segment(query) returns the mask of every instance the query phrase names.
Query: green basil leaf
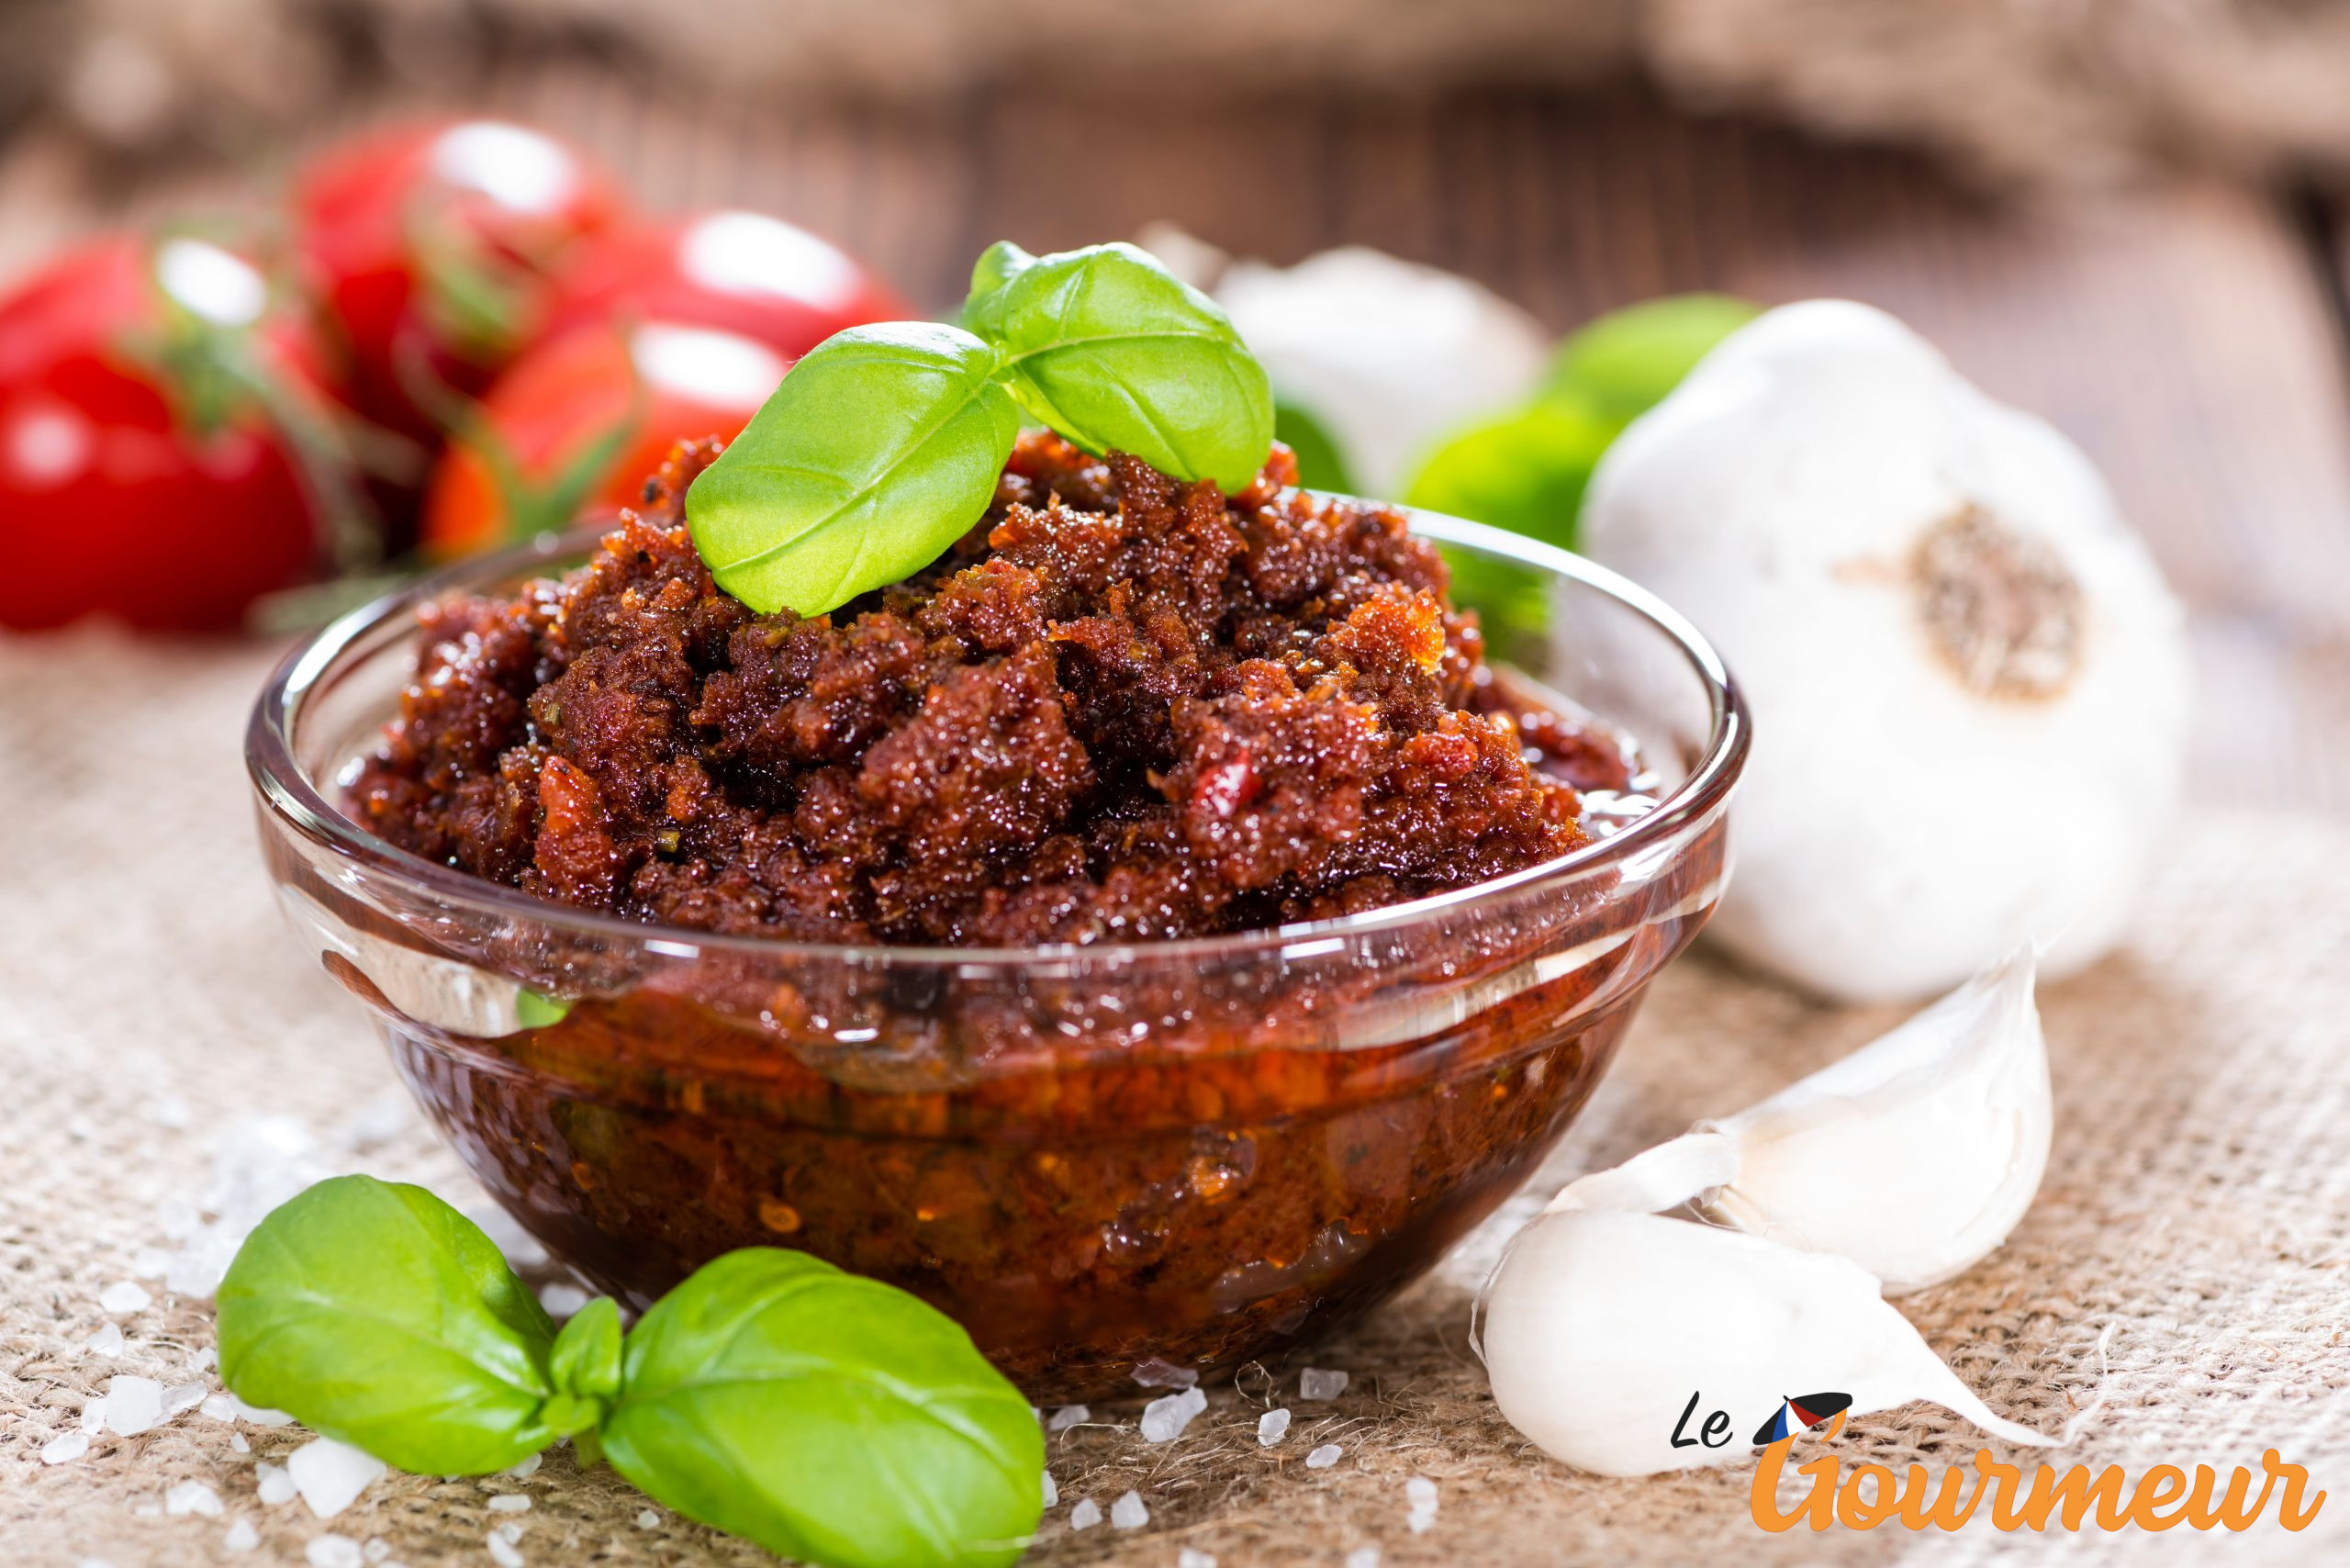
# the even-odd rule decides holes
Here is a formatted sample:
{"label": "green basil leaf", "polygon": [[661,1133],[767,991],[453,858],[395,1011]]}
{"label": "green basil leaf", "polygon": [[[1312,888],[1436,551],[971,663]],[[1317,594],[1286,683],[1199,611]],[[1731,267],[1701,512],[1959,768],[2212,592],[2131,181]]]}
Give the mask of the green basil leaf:
{"label": "green basil leaf", "polygon": [[1502,527],[1566,547],[1573,547],[1581,498],[1595,465],[1619,427],[1579,401],[1547,397],[1518,411],[1486,420],[1455,433],[1428,454],[1406,487],[1404,499],[1409,504]]}
{"label": "green basil leaf", "polygon": [[981,259],[963,319],[969,329],[998,346],[1012,394],[1031,414],[1075,443],[1095,453],[1125,451],[1182,480],[1213,479],[1228,491],[1244,488],[1260,470],[1273,436],[1273,407],[1270,381],[1220,307],[1136,247],[1120,242],[1030,259],[1008,243],[992,247]]}
{"label": "green basil leaf", "polygon": [[1026,1399],[980,1356],[960,1327],[913,1296],[797,1252],[755,1248],[729,1254],[703,1267],[645,1314],[626,1338],[621,1394],[600,1430],[605,1456],[618,1473],[671,1509],[790,1557],[845,1567],[1006,1563],[1018,1558],[1041,1513],[1042,1435]]}
{"label": "green basil leaf", "polygon": [[1742,299],[1718,294],[1689,294],[1650,300],[1602,316],[1568,336],[1555,353],[1545,390],[1577,398],[1622,424],[1662,399],[1720,340],[1759,314],[1759,307]]}
{"label": "green basil leaf", "polygon": [[1355,487],[1337,442],[1322,423],[1303,406],[1278,398],[1275,407],[1275,438],[1290,447],[1296,463],[1300,486],[1308,489],[1348,494],[1355,493]]}
{"label": "green basil leaf", "polygon": [[984,514],[1018,431],[1018,409],[993,379],[997,355],[987,344],[956,328],[926,323],[892,323],[855,328],[836,334],[800,359],[744,431],[690,487],[686,507],[690,537],[721,587],[757,610],[820,614],[927,566]]}
{"label": "green basil leaf", "polygon": [[554,1440],[540,1414],[554,1387],[547,1367],[555,1330],[541,1305],[481,1230],[425,1189],[349,1175],[319,1182],[273,1212],[241,1246],[217,1294],[219,1366],[226,1386],[250,1405],[285,1410],[307,1425],[405,1470],[431,1473],[484,1473],[509,1467]]}

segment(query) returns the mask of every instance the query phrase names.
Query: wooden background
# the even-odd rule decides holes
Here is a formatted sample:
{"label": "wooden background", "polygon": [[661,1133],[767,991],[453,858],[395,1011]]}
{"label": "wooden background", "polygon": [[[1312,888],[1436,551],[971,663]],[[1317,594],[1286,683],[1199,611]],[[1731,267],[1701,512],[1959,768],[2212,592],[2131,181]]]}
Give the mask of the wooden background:
{"label": "wooden background", "polygon": [[1047,81],[913,111],[811,110],[711,97],[609,69],[495,69],[431,102],[379,97],[352,103],[346,120],[237,167],[223,160],[97,181],[59,147],[23,138],[0,158],[0,267],[12,272],[67,234],[107,220],[254,201],[310,143],[362,120],[455,106],[526,118],[581,140],[617,167],[651,207],[735,202],[765,207],[844,241],[934,308],[959,300],[970,258],[999,236],[1040,251],[1125,235],[1164,218],[1232,251],[1288,262],[1336,242],[1364,242],[1478,277],[1561,330],[1604,309],[1663,291],[1718,287],[1772,302],[1837,293],[1881,304],[1915,323],[1992,392],[2052,417],[2100,462],[2196,616],[2202,696],[2197,787],[2235,802],[2350,812],[2350,442],[2340,248],[2325,203],[2303,194],[2195,182],[2083,197],[1989,200],[1904,154],[1828,146],[1781,129],[1685,117],[1632,87],[1563,95],[1475,94],[1405,102],[1311,95],[1195,106],[1142,88],[1113,97],[1059,96]]}

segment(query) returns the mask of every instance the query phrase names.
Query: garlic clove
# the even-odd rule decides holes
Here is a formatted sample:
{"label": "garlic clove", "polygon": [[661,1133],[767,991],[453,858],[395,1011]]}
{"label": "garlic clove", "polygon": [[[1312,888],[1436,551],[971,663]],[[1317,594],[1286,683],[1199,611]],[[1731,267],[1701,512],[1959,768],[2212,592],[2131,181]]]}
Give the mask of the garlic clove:
{"label": "garlic clove", "polygon": [[2070,973],[2117,940],[2176,811],[2190,716],[2191,677],[2182,610],[2088,458],[2046,422],[1991,400],[1892,316],[1849,301],[1783,306],[1725,339],[1664,401],[1631,424],[1597,465],[1581,518],[1583,551],[1653,590],[1705,630],[1737,675],[1757,721],[1738,807],[1740,868],[1708,934],[1748,960],[1817,992],[1846,1000],[1904,1001],[1945,990],[2016,944],[2064,933],[2046,956],[2051,974]]}
{"label": "garlic clove", "polygon": [[1561,1191],[1550,1207],[1653,1212],[1692,1202],[1717,1222],[1805,1249],[1841,1254],[1881,1280],[1888,1295],[1923,1288],[1963,1272],[2003,1242],[2036,1196],[2049,1158],[2053,1116],[2044,1038],[2033,1000],[2034,954],[2025,947],[1867,1046],[1733,1117],[1709,1122],[1611,1170],[1586,1175]]}
{"label": "garlic clove", "polygon": [[[1849,1394],[1856,1415],[1923,1400],[1947,1407],[1987,1432],[2015,1443],[2042,1446],[2053,1440],[1992,1413],[1938,1358],[1904,1317],[1880,1296],[1876,1280],[1850,1260],[1716,1227],[1648,1215],[1574,1209],[1538,1216],[1514,1241],[1485,1290],[1480,1346],[1498,1406],[1514,1426],[1556,1459],[1599,1474],[1628,1476],[1721,1464],[1751,1456],[1750,1437],[1787,1395],[1818,1389]],[[1698,1413],[1678,1435],[1697,1437],[1706,1412],[1726,1412],[1731,1424],[1720,1447],[1673,1441],[1693,1393]]]}

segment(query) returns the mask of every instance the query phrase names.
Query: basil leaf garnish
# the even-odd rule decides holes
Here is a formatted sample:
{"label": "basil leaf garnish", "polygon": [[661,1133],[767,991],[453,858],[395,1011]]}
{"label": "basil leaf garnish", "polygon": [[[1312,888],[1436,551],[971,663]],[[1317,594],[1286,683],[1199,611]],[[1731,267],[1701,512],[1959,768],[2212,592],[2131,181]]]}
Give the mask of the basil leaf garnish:
{"label": "basil leaf garnish", "polygon": [[686,508],[690,537],[719,586],[757,610],[820,614],[925,566],[984,514],[1018,431],[1018,408],[993,379],[998,359],[991,346],[955,328],[923,322],[856,327],[834,335],[800,360],[743,432],[690,487]]}
{"label": "basil leaf garnish", "polygon": [[705,1266],[646,1313],[627,1337],[621,1394],[600,1431],[605,1456],[619,1473],[677,1512],[755,1541],[781,1555],[833,1564],[1005,1564],[1018,1557],[1041,1514],[1042,1434],[1025,1398],[985,1361],[954,1322],[912,1295],[795,1252],[755,1248],[729,1254]]}
{"label": "basil leaf garnish", "polygon": [[485,1473],[511,1466],[561,1436],[541,1418],[554,1387],[548,1366],[556,1331],[544,1311],[484,1234],[448,1204],[419,1187],[348,1175],[318,1183],[271,1214],[243,1244],[218,1292],[218,1355],[223,1382],[248,1405],[285,1410],[310,1427],[404,1469],[434,1473]]}
{"label": "basil leaf garnish", "polygon": [[998,348],[1012,394],[1029,413],[1075,443],[1095,453],[1124,451],[1183,481],[1212,479],[1229,492],[1245,487],[1259,471],[1272,439],[1274,415],[1270,382],[1220,307],[1132,244],[1110,243],[1037,258],[1001,241],[979,259],[964,314],[965,325]]}

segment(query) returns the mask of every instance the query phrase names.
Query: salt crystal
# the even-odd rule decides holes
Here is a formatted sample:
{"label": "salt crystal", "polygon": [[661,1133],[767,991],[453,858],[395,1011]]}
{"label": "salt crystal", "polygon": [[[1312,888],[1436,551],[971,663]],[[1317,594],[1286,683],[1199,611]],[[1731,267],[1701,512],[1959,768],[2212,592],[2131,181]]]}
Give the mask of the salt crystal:
{"label": "salt crystal", "polygon": [[129,1263],[132,1273],[141,1279],[155,1279],[163,1277],[171,1267],[172,1254],[162,1249],[145,1245],[134,1250]]}
{"label": "salt crystal", "polygon": [[173,1196],[162,1200],[157,1208],[158,1223],[166,1239],[183,1242],[196,1233],[202,1224],[200,1212],[184,1197]]}
{"label": "salt crystal", "polygon": [[40,1449],[39,1456],[45,1464],[55,1465],[72,1462],[84,1456],[90,1448],[91,1440],[88,1432],[77,1430],[58,1437]]}
{"label": "salt crystal", "polygon": [[1079,1501],[1071,1509],[1069,1516],[1069,1526],[1073,1530],[1084,1530],[1100,1523],[1102,1516],[1099,1506],[1088,1497]]}
{"label": "salt crystal", "polygon": [[252,1406],[231,1394],[229,1397],[233,1407],[233,1417],[256,1426],[274,1428],[292,1424],[293,1417],[285,1412]]}
{"label": "salt crystal", "polygon": [[506,1474],[517,1479],[526,1479],[537,1472],[543,1462],[542,1455],[533,1453],[508,1469]]}
{"label": "salt crystal", "polygon": [[230,1445],[233,1451],[240,1453],[251,1453],[251,1445],[242,1433],[231,1431]]}
{"label": "salt crystal", "polygon": [[487,1539],[488,1553],[498,1568],[522,1568],[524,1561],[513,1543],[498,1533],[493,1531]]}
{"label": "salt crystal", "polygon": [[162,1417],[167,1420],[199,1406],[206,1397],[205,1385],[197,1381],[173,1386],[166,1390],[162,1397]]}
{"label": "salt crystal", "polygon": [[1090,1407],[1084,1405],[1071,1405],[1058,1407],[1046,1422],[1046,1432],[1057,1433],[1089,1420],[1091,1416]]}
{"label": "salt crystal", "polygon": [[528,1495],[517,1494],[494,1495],[488,1499],[487,1506],[489,1511],[506,1513],[528,1512],[532,1506],[532,1500]]}
{"label": "salt crystal", "polygon": [[125,1346],[125,1336],[119,1325],[108,1321],[97,1330],[84,1342],[84,1349],[92,1353],[110,1357],[118,1356]]}
{"label": "salt crystal", "polygon": [[240,1553],[252,1550],[259,1544],[259,1535],[254,1526],[248,1520],[239,1519],[229,1527],[223,1540],[224,1550]]}
{"label": "salt crystal", "polygon": [[1131,1374],[1134,1381],[1142,1387],[1183,1389],[1192,1387],[1199,1382],[1200,1374],[1196,1369],[1175,1365],[1154,1356],[1138,1364]]}
{"label": "salt crystal", "polygon": [[636,1521],[640,1529],[649,1529],[657,1528],[661,1521],[660,1515],[655,1510],[647,1508],[640,1511]]}
{"label": "salt crystal", "polygon": [[106,1418],[107,1428],[120,1436],[133,1436],[155,1428],[163,1418],[163,1386],[156,1380],[120,1373],[108,1380]]}
{"label": "salt crystal", "polygon": [[142,1503],[133,1507],[133,1518],[151,1518],[162,1517],[162,1510],[159,1505],[151,1503]]}
{"label": "salt crystal", "polygon": [[1335,1444],[1326,1444],[1315,1449],[1309,1453],[1305,1462],[1307,1467],[1313,1469],[1325,1469],[1334,1467],[1343,1453],[1343,1448]]}
{"label": "salt crystal", "polygon": [[346,1509],[362,1493],[386,1473],[386,1464],[359,1450],[330,1439],[318,1438],[293,1451],[286,1461],[286,1470],[314,1517],[330,1518]]}
{"label": "salt crystal", "polygon": [[1259,1417],[1257,1428],[1257,1438],[1260,1447],[1269,1447],[1278,1443],[1286,1436],[1292,1421],[1292,1413],[1285,1407],[1268,1411]]}
{"label": "salt crystal", "polygon": [[1217,1559],[1214,1554],[1190,1548],[1182,1548],[1179,1553],[1177,1568],[1217,1568]]}
{"label": "salt crystal", "polygon": [[1110,1512],[1110,1519],[1113,1527],[1121,1529],[1134,1529],[1141,1527],[1148,1522],[1150,1513],[1136,1491],[1129,1490],[1115,1499]]}
{"label": "salt crystal", "polygon": [[256,1464],[259,1500],[265,1506],[276,1506],[291,1501],[298,1493],[297,1486],[285,1468],[264,1461]]}
{"label": "salt crystal", "polygon": [[190,1352],[186,1361],[190,1370],[199,1372],[210,1371],[217,1366],[217,1351],[213,1346],[206,1345],[197,1347]]}
{"label": "salt crystal", "polygon": [[1349,1374],[1346,1372],[1308,1367],[1303,1370],[1301,1380],[1300,1397],[1309,1401],[1326,1401],[1337,1399],[1349,1384]]}
{"label": "salt crystal", "polygon": [[1345,1568],[1380,1568],[1382,1553],[1377,1546],[1364,1546],[1349,1551],[1345,1560]]}
{"label": "salt crystal", "polygon": [[541,1305],[552,1316],[560,1319],[574,1316],[585,1306],[591,1298],[588,1292],[572,1283],[557,1281],[542,1286],[537,1293]]}
{"label": "salt crystal", "polygon": [[190,1124],[192,1114],[185,1101],[176,1096],[167,1095],[152,1101],[148,1107],[148,1114],[158,1125],[168,1129],[183,1129]]}
{"label": "salt crystal", "polygon": [[199,1414],[212,1420],[232,1424],[238,1417],[237,1403],[233,1396],[224,1393],[210,1394],[198,1403]]}
{"label": "salt crystal", "polygon": [[1042,1485],[1043,1506],[1048,1509],[1058,1505],[1058,1486],[1052,1475],[1047,1471],[1042,1473]]}
{"label": "salt crystal", "polygon": [[1423,1476],[1415,1476],[1407,1481],[1405,1489],[1409,1506],[1406,1523],[1414,1534],[1425,1533],[1434,1526],[1438,1509],[1438,1487],[1432,1480]]}
{"label": "salt crystal", "polygon": [[328,1533],[314,1538],[305,1545],[305,1557],[313,1568],[363,1568],[364,1556],[360,1543],[339,1534]]}
{"label": "salt crystal", "polygon": [[106,1400],[101,1395],[84,1401],[80,1413],[79,1427],[83,1432],[94,1435],[105,1429]]}
{"label": "salt crystal", "polygon": [[1205,1410],[1208,1401],[1203,1391],[1195,1387],[1151,1401],[1145,1406],[1140,1422],[1140,1435],[1147,1442],[1166,1442],[1179,1437],[1193,1418]]}
{"label": "salt crystal", "polygon": [[502,1540],[509,1545],[518,1544],[521,1536],[523,1528],[520,1523],[509,1522],[496,1527],[491,1533],[497,1538]]}
{"label": "salt crystal", "polygon": [[129,1314],[142,1311],[151,1305],[152,1298],[149,1292],[133,1281],[121,1281],[106,1287],[97,1298],[100,1308],[110,1314]]}
{"label": "salt crystal", "polygon": [[220,1499],[211,1487],[200,1481],[189,1480],[169,1487],[164,1497],[164,1510],[167,1516],[178,1517],[192,1514],[213,1518],[220,1517],[224,1510]]}
{"label": "salt crystal", "polygon": [[363,1555],[368,1563],[380,1563],[389,1558],[391,1550],[388,1542],[378,1537],[369,1539],[363,1547]]}

